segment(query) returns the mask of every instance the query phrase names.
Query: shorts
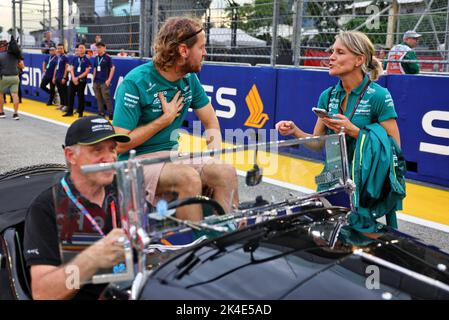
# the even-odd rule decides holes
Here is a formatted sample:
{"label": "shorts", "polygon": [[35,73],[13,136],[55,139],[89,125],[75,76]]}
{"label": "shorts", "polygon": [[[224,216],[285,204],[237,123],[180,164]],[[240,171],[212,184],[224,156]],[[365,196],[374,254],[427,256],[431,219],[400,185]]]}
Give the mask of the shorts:
{"label": "shorts", "polygon": [[5,75],[1,77],[0,82],[0,94],[6,93],[9,88],[10,93],[17,94],[19,90],[20,79],[18,75],[5,76]]}
{"label": "shorts", "polygon": [[[143,168],[144,174],[144,181],[146,194],[146,199],[151,205],[155,206],[159,198],[156,195],[156,191],[161,173],[164,166],[168,161],[164,161],[166,162],[162,162],[149,165],[145,165]],[[200,158],[188,159],[175,161],[171,161],[171,163],[176,163],[188,165],[194,168],[200,175],[205,165],[214,163],[215,159],[211,157],[202,157]],[[181,153],[174,151],[159,151],[151,153],[142,155],[136,157],[136,159],[148,159],[161,157],[165,157],[171,155],[175,157]]]}

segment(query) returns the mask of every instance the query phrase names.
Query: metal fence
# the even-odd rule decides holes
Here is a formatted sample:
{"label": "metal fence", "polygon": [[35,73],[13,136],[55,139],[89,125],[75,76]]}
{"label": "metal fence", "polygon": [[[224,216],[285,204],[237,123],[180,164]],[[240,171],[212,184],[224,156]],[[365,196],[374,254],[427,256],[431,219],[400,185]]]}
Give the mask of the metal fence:
{"label": "metal fence", "polygon": [[448,71],[449,21],[448,0],[390,0],[386,1],[262,0],[60,0],[32,0],[24,1],[12,0],[14,20],[23,40],[23,46],[29,48],[40,46],[44,30],[52,30],[56,39],[64,42],[71,51],[77,42],[94,43],[96,35],[100,35],[112,54],[122,49],[137,56],[151,56],[151,45],[159,26],[170,16],[185,15],[196,16],[204,22],[207,38],[208,60],[215,61],[277,64],[301,66],[325,66],[328,55],[326,51],[334,41],[335,35],[342,30],[359,30],[365,32],[374,43],[380,56],[395,44],[401,42],[403,33],[407,30],[414,30],[423,35],[416,50],[423,71]]}
{"label": "metal fence", "polygon": [[54,43],[63,43],[68,51],[72,51],[77,43],[84,43],[89,50],[91,44],[95,43],[96,36],[100,36],[103,42],[108,43],[108,50],[114,54],[122,49],[131,55],[138,55],[140,45],[140,2],[134,1],[120,1],[113,7],[114,1],[84,0],[3,0],[11,3],[13,14],[13,26],[9,33],[15,32],[21,40],[22,47],[26,49],[39,49],[47,31],[51,31]]}

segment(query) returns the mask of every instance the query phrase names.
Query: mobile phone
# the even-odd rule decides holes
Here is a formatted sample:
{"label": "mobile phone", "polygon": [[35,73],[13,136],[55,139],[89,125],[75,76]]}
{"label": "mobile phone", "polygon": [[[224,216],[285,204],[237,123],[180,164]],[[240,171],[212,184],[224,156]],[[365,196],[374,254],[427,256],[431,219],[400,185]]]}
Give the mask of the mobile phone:
{"label": "mobile phone", "polygon": [[329,115],[327,111],[327,110],[319,108],[314,108],[316,107],[312,108],[312,110],[317,116],[321,118],[328,117],[329,117]]}

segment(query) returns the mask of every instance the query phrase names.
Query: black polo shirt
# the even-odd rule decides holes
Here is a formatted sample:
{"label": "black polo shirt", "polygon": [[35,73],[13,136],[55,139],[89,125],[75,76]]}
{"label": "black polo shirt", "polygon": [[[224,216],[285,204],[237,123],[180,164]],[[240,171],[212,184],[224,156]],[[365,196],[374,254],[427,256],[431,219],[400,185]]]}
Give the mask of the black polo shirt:
{"label": "black polo shirt", "polygon": [[[28,267],[35,265],[48,265],[59,266],[70,261],[74,256],[102,237],[98,232],[70,199],[59,182],[45,191],[35,198],[28,211],[25,222],[24,249],[25,259]],[[112,221],[113,211],[115,211],[117,226],[119,226],[119,211],[117,191],[114,183],[106,187],[105,198],[102,207],[92,203],[78,192],[71,181],[68,173],[65,178],[72,193],[88,211],[105,234],[109,233],[112,229]],[[106,284],[96,285],[87,284],[83,286],[74,298],[79,299],[97,299],[104,288]]]}

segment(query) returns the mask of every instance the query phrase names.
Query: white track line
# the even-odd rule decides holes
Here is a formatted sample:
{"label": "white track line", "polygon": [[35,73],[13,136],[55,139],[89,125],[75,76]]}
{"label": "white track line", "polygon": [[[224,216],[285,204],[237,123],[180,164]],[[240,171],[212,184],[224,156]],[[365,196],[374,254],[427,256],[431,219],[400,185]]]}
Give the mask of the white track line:
{"label": "white track line", "polygon": [[401,212],[397,212],[397,215],[398,219],[408,222],[424,226],[430,228],[449,233],[449,226],[444,224],[437,223],[432,221],[426,220],[407,214]]}
{"label": "white track line", "polygon": [[[61,122],[43,117],[39,116],[29,113],[20,111],[20,107],[19,110],[19,116],[22,115],[24,115],[41,120],[47,122],[58,125],[66,127],[69,127],[70,125],[63,122]],[[4,107],[4,109],[10,111],[10,112],[14,112],[14,108]]]}
{"label": "white track line", "polygon": [[[430,228],[439,230],[444,232],[449,233],[449,226],[442,224],[419,218],[403,213],[398,212],[397,215],[398,219],[420,225]],[[308,194],[315,192],[315,190],[310,189],[292,184],[269,178],[263,176],[263,182],[282,187],[288,189],[297,191]],[[69,124],[64,123],[25,112],[20,112],[19,115],[21,114],[44,121],[54,124],[66,127],[69,127]],[[246,171],[237,170],[237,174],[241,176],[246,176]],[[6,107],[3,109],[13,112],[14,110],[8,107]]]}

